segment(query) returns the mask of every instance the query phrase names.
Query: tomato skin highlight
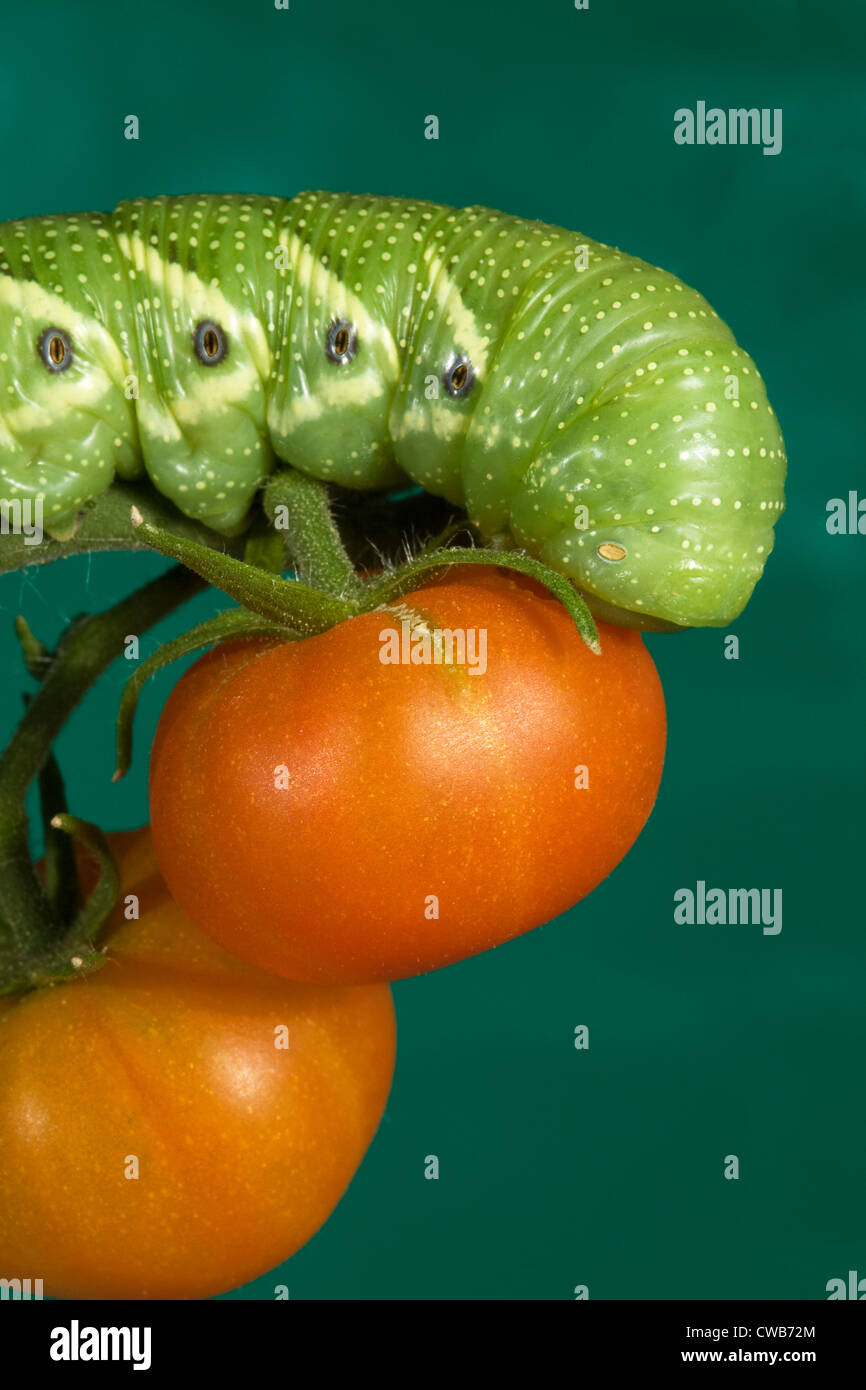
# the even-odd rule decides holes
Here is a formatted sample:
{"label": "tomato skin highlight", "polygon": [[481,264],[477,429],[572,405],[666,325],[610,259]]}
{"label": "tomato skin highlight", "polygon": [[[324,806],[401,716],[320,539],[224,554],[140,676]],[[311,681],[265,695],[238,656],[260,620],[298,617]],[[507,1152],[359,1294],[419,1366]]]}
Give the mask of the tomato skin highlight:
{"label": "tomato skin highlight", "polygon": [[[351,984],[391,980],[422,973],[495,946],[552,918],[579,900],[613,869],[640,833],[656,797],[664,757],[665,717],[662,689],[651,658],[638,632],[603,626],[601,657],[588,651],[563,607],[531,581],[482,568],[457,570],[406,597],[398,607],[356,617],[320,636],[289,644],[257,638],[216,648],[187,671],[167,701],[152,748],[150,790],[154,845],[162,871],[179,903],[226,948],[270,971],[301,980]],[[466,666],[382,664],[380,633],[399,626],[405,608],[420,613],[430,627],[486,632],[486,672],[472,675]],[[589,787],[575,787],[578,767],[588,767]]]}
{"label": "tomato skin highlight", "polygon": [[[139,895],[140,920],[127,922],[116,912],[103,969],[85,979],[24,995],[0,1012],[0,1275],[43,1279],[45,1295],[87,1299],[204,1298],[228,1291],[275,1267],[302,1246],[326,1220],[348,1185],[375,1132],[389,1092],[394,1062],[394,1015],[389,989],[380,986],[351,990],[310,987],[275,978],[231,957],[193,925],[172,900],[159,877],[147,830],[111,837],[123,869],[123,893]],[[277,1028],[288,1028],[288,1050],[274,1045]]]}

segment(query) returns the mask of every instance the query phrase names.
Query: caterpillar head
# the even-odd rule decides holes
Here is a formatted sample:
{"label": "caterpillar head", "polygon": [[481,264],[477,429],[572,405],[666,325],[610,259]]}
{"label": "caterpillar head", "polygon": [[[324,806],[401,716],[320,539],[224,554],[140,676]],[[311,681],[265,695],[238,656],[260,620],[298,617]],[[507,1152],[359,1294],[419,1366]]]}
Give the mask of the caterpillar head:
{"label": "caterpillar head", "polygon": [[[596,242],[583,243],[587,261],[577,264],[569,233],[504,219],[488,236],[480,274],[476,263],[461,289],[442,269],[414,336],[414,358],[393,403],[392,430],[401,463],[417,482],[464,505],[483,535],[516,542],[577,583],[600,618],[623,625],[662,628],[728,624],[744,608],[773,546],[773,524],[782,510],[785,461],[783,440],[756,367],[705,299],[673,276]],[[432,369],[444,390],[425,390]]]}
{"label": "caterpillar head", "polygon": [[511,525],[514,534],[551,565],[574,579],[600,617],[646,627],[726,625],[744,609],[773,547],[773,527],[784,506],[785,453],[782,437],[756,368],[742,350],[728,344],[682,348],[675,343],[623,377],[616,388],[573,416],[539,451],[527,469],[512,502]]}

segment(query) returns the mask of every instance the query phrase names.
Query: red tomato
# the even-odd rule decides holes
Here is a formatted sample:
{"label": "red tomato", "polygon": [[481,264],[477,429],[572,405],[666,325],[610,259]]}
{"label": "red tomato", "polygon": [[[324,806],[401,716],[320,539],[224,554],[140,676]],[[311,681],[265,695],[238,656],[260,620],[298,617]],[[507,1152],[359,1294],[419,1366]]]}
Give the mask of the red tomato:
{"label": "red tomato", "polygon": [[[493,570],[461,570],[408,596],[399,605],[352,619],[320,636],[291,644],[253,638],[211,650],[180,680],[163,712],[152,751],[150,789],[154,847],[171,892],[197,922],[230,950],[275,973],[302,980],[338,983],[382,981],[421,973],[487,949],[545,922],[578,901],[614,868],[640,833],[656,797],[665,750],[664,701],[657,673],[638,632],[602,627],[603,655],[589,652],[562,606],[534,583]],[[486,670],[463,664],[388,664],[380,658],[389,628],[402,640],[401,618],[410,609],[429,633],[445,629],[486,634]],[[409,652],[424,649],[423,629],[409,628]]]}
{"label": "red tomato", "polygon": [[394,1024],[390,990],[380,986],[351,990],[305,986],[276,979],[227,955],[184,916],[158,876],[147,830],[112,838],[123,868],[124,894],[138,895],[140,921],[125,921],[120,906],[108,944],[109,963],[86,979],[25,995],[0,1011],[0,1277],[43,1279],[45,1295],[78,1298],[201,1298],[227,1291],[275,1267],[305,1243],[326,1220],[346,1188],[371,1140],[386,1102],[394,1063]]}

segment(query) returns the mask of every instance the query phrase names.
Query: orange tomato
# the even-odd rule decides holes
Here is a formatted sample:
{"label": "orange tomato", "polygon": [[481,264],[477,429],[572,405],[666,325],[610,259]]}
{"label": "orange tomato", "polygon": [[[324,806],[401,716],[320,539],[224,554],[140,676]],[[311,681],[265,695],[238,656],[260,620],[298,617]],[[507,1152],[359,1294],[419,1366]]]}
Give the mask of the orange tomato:
{"label": "orange tomato", "polygon": [[[0,1276],[43,1280],[46,1295],[79,1298],[201,1298],[227,1291],[273,1268],[304,1244],[326,1220],[346,1188],[374,1135],[389,1092],[395,1049],[393,1007],[387,986],[350,990],[299,985],[277,979],[232,958],[193,925],[171,898],[157,871],[147,830],[112,837],[123,871],[123,894],[107,945],[108,963],[91,977],[25,995],[0,1012]],[[138,897],[140,920],[124,920],[130,894]]]}
{"label": "orange tomato", "polygon": [[[664,700],[655,668],[638,632],[603,626],[601,657],[588,651],[563,606],[532,582],[491,569],[462,569],[407,596],[401,603],[348,621],[322,635],[291,644],[256,638],[216,648],[196,663],[173,690],[160,721],[151,758],[150,798],[155,851],[171,891],[197,923],[233,952],[290,979],[335,983],[379,982],[429,971],[506,941],[571,907],[612,870],[637,837],[653,805],[661,775],[665,738]],[[437,663],[433,634],[464,632],[467,660]],[[389,641],[396,656],[424,650],[426,633],[430,663],[382,661]]]}

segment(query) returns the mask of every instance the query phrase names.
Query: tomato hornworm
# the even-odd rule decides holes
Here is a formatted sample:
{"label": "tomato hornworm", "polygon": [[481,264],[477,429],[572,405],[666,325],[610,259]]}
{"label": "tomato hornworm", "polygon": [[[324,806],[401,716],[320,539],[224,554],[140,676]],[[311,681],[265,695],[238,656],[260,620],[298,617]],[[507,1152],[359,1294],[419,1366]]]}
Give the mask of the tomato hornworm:
{"label": "tomato hornworm", "polygon": [[409,480],[463,508],[487,540],[517,545],[574,580],[600,618],[645,626],[724,625],[741,612],[761,574],[784,502],[785,446],[757,368],[705,300],[670,274],[612,248],[557,228],[475,207],[459,210],[418,201],[314,192],[287,199],[244,195],[167,197],[121,203],[114,212],[39,217],[0,224],[0,497],[41,502],[49,535],[70,535],[83,508],[118,479],[146,476],[182,513],[227,536],[243,528],[259,487],[281,460],[314,477],[354,489],[382,489]]}

